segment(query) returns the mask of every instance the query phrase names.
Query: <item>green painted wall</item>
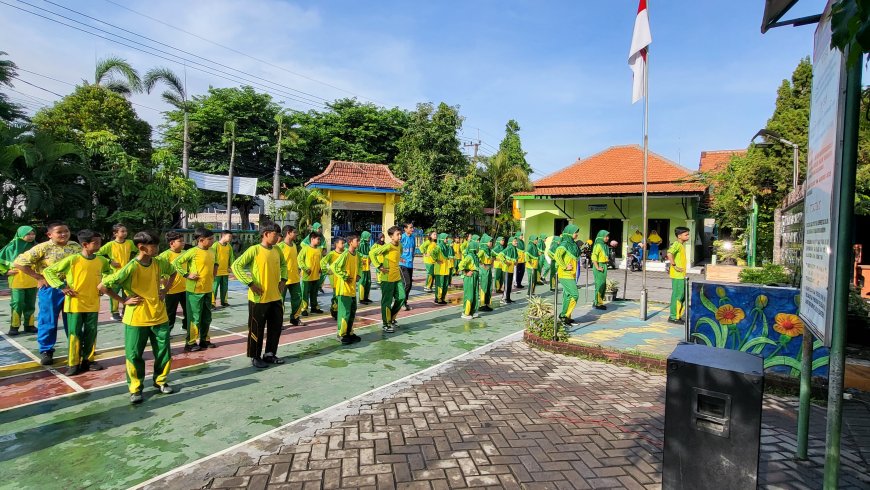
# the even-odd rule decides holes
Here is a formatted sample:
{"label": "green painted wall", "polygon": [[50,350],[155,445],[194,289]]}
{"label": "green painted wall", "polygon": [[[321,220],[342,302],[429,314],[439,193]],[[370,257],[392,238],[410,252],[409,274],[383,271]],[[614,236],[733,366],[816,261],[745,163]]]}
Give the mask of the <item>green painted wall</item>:
{"label": "green painted wall", "polygon": [[[555,219],[567,219],[580,227],[581,237],[585,239],[595,235],[599,230],[590,230],[591,219],[628,219],[628,223],[624,223],[622,236],[611,236],[611,240],[618,240],[625,256],[625,248],[628,237],[636,228],[642,230],[642,199],[638,197],[621,199],[596,199],[561,200],[543,199],[518,199],[525,235],[553,234]],[[660,234],[671,243],[673,239],[673,230],[679,226],[689,227],[692,235],[687,245],[687,251],[690,258],[697,257],[694,248],[697,230],[703,231],[697,211],[699,199],[691,196],[686,203],[687,209],[683,207],[684,200],[679,197],[649,197],[648,220],[664,219],[669,220],[668,230],[661,230]],[[573,219],[570,218],[558,208],[564,209]],[[601,210],[601,206],[606,206],[606,210]],[[589,206],[595,206],[592,211]]]}

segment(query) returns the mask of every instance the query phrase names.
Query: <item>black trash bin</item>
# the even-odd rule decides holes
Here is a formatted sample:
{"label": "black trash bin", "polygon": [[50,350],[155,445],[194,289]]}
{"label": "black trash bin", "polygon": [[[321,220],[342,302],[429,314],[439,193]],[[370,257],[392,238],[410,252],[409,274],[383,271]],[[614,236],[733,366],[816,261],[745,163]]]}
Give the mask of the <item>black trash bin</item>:
{"label": "black trash bin", "polygon": [[718,489],[756,489],[759,459],[761,416],[764,378],[762,358],[748,353],[681,342],[667,360],[667,374],[663,471],[662,481],[664,489]]}

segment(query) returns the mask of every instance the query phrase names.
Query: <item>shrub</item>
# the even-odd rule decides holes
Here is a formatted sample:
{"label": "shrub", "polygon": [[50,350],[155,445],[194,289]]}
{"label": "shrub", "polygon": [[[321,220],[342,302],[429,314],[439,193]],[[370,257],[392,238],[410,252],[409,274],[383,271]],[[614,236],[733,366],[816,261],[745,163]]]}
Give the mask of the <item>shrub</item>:
{"label": "shrub", "polygon": [[531,296],[528,301],[528,305],[525,311],[524,316],[527,331],[532,334],[542,339],[547,340],[565,342],[569,337],[561,322],[556,322],[553,306],[553,304],[538,296]]}
{"label": "shrub", "polygon": [[779,284],[787,284],[791,283],[791,274],[784,266],[776,264],[766,264],[761,267],[743,269],[738,276],[741,283],[746,283],[766,285]]}

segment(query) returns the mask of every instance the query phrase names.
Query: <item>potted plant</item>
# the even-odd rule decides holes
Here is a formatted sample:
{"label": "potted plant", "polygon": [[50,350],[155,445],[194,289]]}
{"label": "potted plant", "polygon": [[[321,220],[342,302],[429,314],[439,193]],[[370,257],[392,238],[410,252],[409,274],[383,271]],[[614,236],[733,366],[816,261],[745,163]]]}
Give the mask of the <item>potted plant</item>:
{"label": "potted plant", "polygon": [[551,340],[564,342],[568,340],[568,335],[561,322],[556,322],[555,314],[552,303],[539,296],[531,296],[528,300],[528,305],[525,311],[524,316],[526,331],[544,340]]}
{"label": "potted plant", "polygon": [[605,284],[605,301],[611,302],[615,300],[619,290],[619,283],[614,280],[607,280]]}

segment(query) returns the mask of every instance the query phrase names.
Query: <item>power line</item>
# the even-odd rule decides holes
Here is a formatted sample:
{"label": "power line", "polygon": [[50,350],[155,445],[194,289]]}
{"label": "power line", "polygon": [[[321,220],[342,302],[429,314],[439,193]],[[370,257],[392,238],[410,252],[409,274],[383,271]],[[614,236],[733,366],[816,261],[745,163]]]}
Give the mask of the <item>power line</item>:
{"label": "power line", "polygon": [[189,35],[240,55],[286,72],[329,87],[354,96],[384,106],[388,105],[378,101],[355,93],[320,80],[311,77],[301,73],[295,72],[284,67],[253,56],[214,41],[194,33],[175,26],[156,18],[132,9],[111,0],[105,0],[109,3],[128,11],[151,20],[158,23]]}
{"label": "power line", "polygon": [[64,96],[53,91],[37,85],[20,78],[19,76],[15,76],[14,78],[19,81],[26,84],[36,88],[52,94],[57,96],[63,98]]}
{"label": "power line", "polygon": [[[26,72],[34,75],[39,76],[62,83],[70,85],[75,86],[75,84],[50,77],[38,73],[23,69],[17,68],[18,71]],[[23,79],[18,76],[14,76],[15,79],[24,83],[35,87],[63,98],[66,96],[61,95],[42,87],[38,86]],[[130,104],[148,109],[157,112],[161,113],[166,111],[158,109],[142,104],[128,100]],[[48,101],[53,103],[55,101]]]}

